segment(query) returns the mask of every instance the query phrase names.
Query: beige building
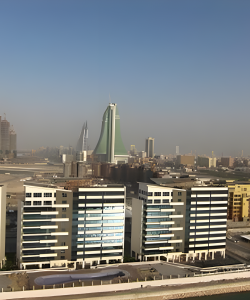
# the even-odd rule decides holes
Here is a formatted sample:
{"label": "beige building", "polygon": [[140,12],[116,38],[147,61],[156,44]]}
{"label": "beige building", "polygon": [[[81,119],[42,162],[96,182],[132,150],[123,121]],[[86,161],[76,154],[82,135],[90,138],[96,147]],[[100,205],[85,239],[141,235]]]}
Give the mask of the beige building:
{"label": "beige building", "polygon": [[181,165],[194,166],[195,158],[195,156],[191,155],[177,155],[177,160],[176,162],[177,166]]}
{"label": "beige building", "polygon": [[234,182],[228,184],[229,195],[228,200],[228,218],[229,220],[238,221],[248,221],[250,217],[250,183],[248,182]]}
{"label": "beige building", "polygon": [[221,157],[221,165],[224,167],[233,167],[234,162],[234,158],[230,157]]}
{"label": "beige building", "polygon": [[202,167],[211,168],[215,168],[216,166],[216,159],[214,156],[213,158],[204,156],[198,156],[197,161],[197,166]]}
{"label": "beige building", "polygon": [[2,268],[5,260],[5,246],[6,228],[6,191],[5,186],[1,185],[0,186],[0,268]]}

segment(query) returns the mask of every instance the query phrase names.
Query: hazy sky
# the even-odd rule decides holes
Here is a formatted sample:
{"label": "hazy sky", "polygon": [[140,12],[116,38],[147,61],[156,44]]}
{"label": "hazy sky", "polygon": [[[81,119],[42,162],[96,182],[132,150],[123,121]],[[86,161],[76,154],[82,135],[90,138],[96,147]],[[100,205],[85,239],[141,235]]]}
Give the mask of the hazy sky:
{"label": "hazy sky", "polygon": [[89,146],[94,149],[100,134],[102,116],[109,102],[109,92],[113,103],[117,103],[121,119],[122,135],[125,147],[129,150],[131,144],[135,144],[138,150],[144,150],[146,137],[151,136],[155,138],[155,153],[160,154],[175,153],[175,146],[179,145],[181,154],[192,152],[203,154],[211,154],[212,149],[218,155],[238,155],[243,149],[245,155],[250,155],[249,126],[250,96],[250,0],[236,0],[185,0],[143,1],[129,0],[100,1],[50,0],[0,0],[0,115],[5,114],[17,132],[19,149],[35,149],[41,146],[75,146],[83,123],[87,120],[89,127]]}

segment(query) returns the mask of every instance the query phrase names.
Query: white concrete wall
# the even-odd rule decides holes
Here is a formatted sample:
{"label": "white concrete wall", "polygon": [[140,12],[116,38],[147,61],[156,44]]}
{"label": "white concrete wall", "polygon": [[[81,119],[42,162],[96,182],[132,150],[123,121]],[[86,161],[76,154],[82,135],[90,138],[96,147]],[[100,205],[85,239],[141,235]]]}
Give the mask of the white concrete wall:
{"label": "white concrete wall", "polygon": [[131,255],[133,251],[139,254],[140,252],[141,254],[142,236],[143,216],[143,201],[135,198],[132,198],[132,218],[131,237]]}

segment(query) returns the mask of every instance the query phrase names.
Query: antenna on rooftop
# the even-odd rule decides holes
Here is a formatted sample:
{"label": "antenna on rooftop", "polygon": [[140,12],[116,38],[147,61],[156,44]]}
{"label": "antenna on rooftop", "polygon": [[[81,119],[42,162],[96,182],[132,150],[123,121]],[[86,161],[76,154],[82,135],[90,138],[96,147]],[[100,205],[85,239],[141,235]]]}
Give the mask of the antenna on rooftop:
{"label": "antenna on rooftop", "polygon": [[4,120],[6,120],[6,113],[4,113]]}
{"label": "antenna on rooftop", "polygon": [[111,97],[109,92],[109,102],[111,105]]}

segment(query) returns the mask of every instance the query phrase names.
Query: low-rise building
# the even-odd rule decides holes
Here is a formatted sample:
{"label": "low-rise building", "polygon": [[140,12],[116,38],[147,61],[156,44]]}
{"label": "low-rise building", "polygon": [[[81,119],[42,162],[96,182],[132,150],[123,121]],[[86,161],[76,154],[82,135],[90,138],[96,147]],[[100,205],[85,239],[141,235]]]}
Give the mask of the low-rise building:
{"label": "low-rise building", "polygon": [[228,191],[229,195],[228,200],[228,219],[234,221],[249,221],[250,215],[250,183],[248,182],[231,182],[233,183],[228,183]]}

